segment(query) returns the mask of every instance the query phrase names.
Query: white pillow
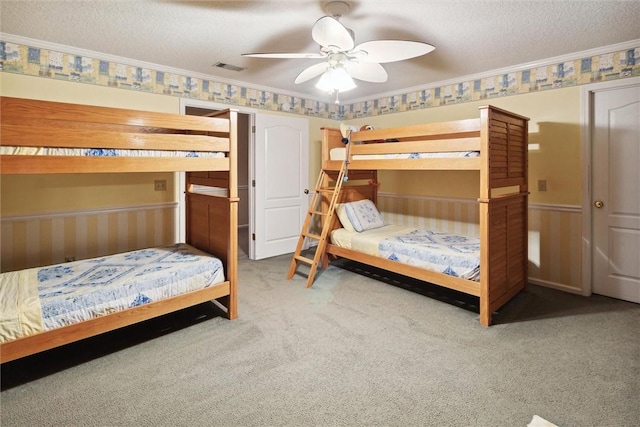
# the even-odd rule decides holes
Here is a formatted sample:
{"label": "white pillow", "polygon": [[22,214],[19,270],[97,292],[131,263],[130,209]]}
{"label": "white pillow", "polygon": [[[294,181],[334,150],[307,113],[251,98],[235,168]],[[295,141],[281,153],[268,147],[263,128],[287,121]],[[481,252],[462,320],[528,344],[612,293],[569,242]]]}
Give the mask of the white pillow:
{"label": "white pillow", "polygon": [[348,218],[356,232],[360,232],[381,227],[385,225],[382,217],[374,204],[371,200],[366,199],[355,202],[346,203],[344,207]]}
{"label": "white pillow", "polygon": [[336,206],[335,210],[342,225],[344,229],[351,232],[355,232],[355,230],[352,225],[346,213],[344,205],[339,203],[340,204],[336,204]]}

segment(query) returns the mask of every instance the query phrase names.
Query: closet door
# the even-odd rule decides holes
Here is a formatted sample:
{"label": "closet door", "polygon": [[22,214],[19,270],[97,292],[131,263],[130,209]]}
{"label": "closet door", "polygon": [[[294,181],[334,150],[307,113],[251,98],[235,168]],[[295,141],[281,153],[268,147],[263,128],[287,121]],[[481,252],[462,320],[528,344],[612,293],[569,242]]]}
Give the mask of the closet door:
{"label": "closet door", "polygon": [[310,201],[304,191],[309,187],[309,174],[308,170],[309,152],[308,120],[304,118],[264,114],[257,113],[255,120],[256,127],[254,156],[255,162],[254,214],[252,232],[255,237],[253,241],[253,259],[260,259],[294,252]]}
{"label": "closet door", "polygon": [[640,84],[630,86],[596,91],[592,95],[593,110],[592,137],[592,180],[593,186],[591,203],[593,230],[593,285],[592,289],[594,293],[640,303],[640,264],[638,256],[640,252],[640,192],[638,188],[640,179]]}

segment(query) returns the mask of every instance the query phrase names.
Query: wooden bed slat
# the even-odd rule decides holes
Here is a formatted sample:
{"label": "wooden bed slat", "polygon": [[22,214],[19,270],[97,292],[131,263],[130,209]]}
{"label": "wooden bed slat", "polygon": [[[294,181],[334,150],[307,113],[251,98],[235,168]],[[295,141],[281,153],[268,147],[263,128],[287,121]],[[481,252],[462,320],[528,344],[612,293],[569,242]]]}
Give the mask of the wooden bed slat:
{"label": "wooden bed slat", "polygon": [[178,137],[174,134],[137,133],[113,132],[95,130],[75,129],[64,130],[51,128],[14,125],[2,125],[2,141],[11,141],[12,146],[51,147],[74,148],[98,148],[183,151],[224,152],[229,152],[229,138],[212,137],[205,135],[182,135]]}
{"label": "wooden bed slat", "polygon": [[377,140],[396,139],[401,141],[408,140],[412,138],[422,138],[430,136],[436,136],[441,139],[468,136],[476,136],[480,129],[480,119],[468,119],[456,121],[424,124],[402,127],[379,129],[351,132],[351,142],[373,141]]}
{"label": "wooden bed slat", "polygon": [[[475,158],[458,157],[460,158],[432,158],[410,159],[396,159],[374,160],[359,160],[350,162],[349,167],[350,170],[356,170],[361,169],[370,170],[374,169],[379,170],[478,170],[480,167],[480,158]],[[339,160],[336,164],[342,164]]]}
{"label": "wooden bed slat", "polygon": [[406,144],[399,144],[394,142],[371,144],[353,144],[350,149],[352,155],[361,154],[384,154],[407,153],[422,152],[426,153],[437,152],[455,152],[480,151],[480,141],[479,137],[471,137],[469,138],[458,138],[430,140],[412,141]]}
{"label": "wooden bed slat", "polygon": [[178,130],[189,129],[193,131],[212,132],[229,132],[229,121],[224,118],[219,118],[181,115],[166,113],[141,111],[117,108],[109,108],[87,105],[73,104],[17,98],[3,97],[0,101],[0,107],[4,117],[43,119],[61,121],[81,122],[86,124],[90,123],[97,127],[101,124],[111,125],[116,124],[147,128],[174,129]]}
{"label": "wooden bed slat", "polygon": [[327,246],[327,253],[337,256],[370,265],[393,272],[428,282],[476,296],[480,295],[479,283],[424,269],[400,263],[386,259],[354,251],[346,249],[331,244]]}
{"label": "wooden bed slat", "polygon": [[126,158],[114,157],[97,157],[88,162],[86,157],[64,156],[0,156],[0,166],[3,174],[31,174],[66,173],[107,173],[115,170],[143,172],[172,172],[188,170],[197,170],[206,171],[214,169],[228,169],[229,158],[183,158],[137,157]]}

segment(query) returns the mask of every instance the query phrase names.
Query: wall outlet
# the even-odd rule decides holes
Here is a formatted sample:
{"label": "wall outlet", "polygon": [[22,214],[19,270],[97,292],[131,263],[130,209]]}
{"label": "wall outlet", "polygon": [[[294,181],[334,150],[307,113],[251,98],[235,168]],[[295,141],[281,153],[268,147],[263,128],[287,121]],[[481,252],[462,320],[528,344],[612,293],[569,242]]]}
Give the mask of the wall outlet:
{"label": "wall outlet", "polygon": [[545,180],[538,180],[538,191],[542,192],[546,192],[547,190],[547,181]]}
{"label": "wall outlet", "polygon": [[166,186],[166,180],[155,180],[154,183],[154,190],[157,191],[166,191],[167,187]]}

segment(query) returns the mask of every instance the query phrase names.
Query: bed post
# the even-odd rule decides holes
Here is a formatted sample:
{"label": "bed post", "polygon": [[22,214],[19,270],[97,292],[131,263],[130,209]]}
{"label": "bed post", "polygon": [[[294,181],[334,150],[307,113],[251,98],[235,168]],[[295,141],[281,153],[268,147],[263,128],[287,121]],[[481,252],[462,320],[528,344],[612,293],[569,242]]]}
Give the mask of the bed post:
{"label": "bed post", "polygon": [[234,320],[237,316],[237,280],[238,238],[237,234],[238,230],[238,221],[237,221],[239,197],[238,196],[238,174],[237,170],[238,158],[238,114],[237,110],[229,110],[230,132],[230,144],[229,159],[230,163],[229,172],[228,194],[229,208],[229,239],[226,269],[227,273],[227,279],[230,283],[230,292],[229,296],[224,298],[227,306],[227,317]]}
{"label": "bed post", "polygon": [[480,257],[480,291],[479,303],[480,315],[480,324],[484,326],[491,326],[491,319],[489,287],[491,275],[491,269],[490,258],[491,250],[490,246],[491,242],[490,235],[489,200],[491,196],[491,192],[489,184],[490,161],[489,154],[489,111],[487,107],[480,107],[480,150],[481,154],[479,204]]}
{"label": "bed post", "polygon": [[[186,186],[186,243],[211,254],[221,259],[224,266],[226,280],[229,284],[229,295],[216,299],[226,308],[228,319],[235,319],[237,315],[237,258],[238,244],[237,231],[238,227],[237,216],[239,202],[237,184],[237,166],[238,114],[236,110],[226,110],[214,113],[215,117],[223,117],[228,120],[229,146],[228,156],[229,166],[228,171],[195,172],[187,173]],[[222,188],[226,189],[226,196],[196,193],[192,192],[191,188],[194,184],[206,187]]]}
{"label": "bed post", "polygon": [[[528,165],[528,118],[505,111],[491,106],[481,108],[481,146],[480,193],[479,201],[480,211],[481,262],[480,295],[480,324],[490,326],[492,313],[526,287],[527,279],[528,247],[527,243]],[[500,190],[493,194],[492,190]]]}

